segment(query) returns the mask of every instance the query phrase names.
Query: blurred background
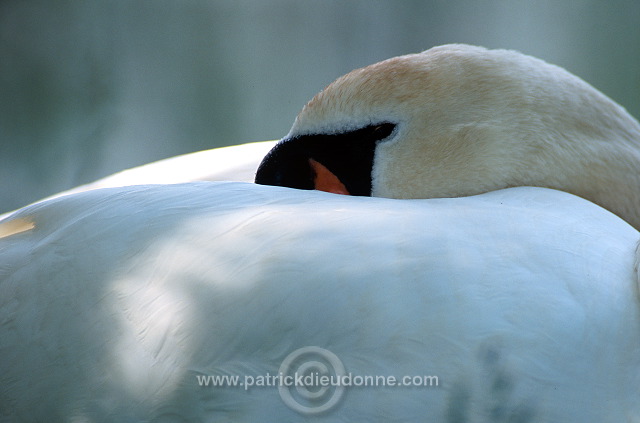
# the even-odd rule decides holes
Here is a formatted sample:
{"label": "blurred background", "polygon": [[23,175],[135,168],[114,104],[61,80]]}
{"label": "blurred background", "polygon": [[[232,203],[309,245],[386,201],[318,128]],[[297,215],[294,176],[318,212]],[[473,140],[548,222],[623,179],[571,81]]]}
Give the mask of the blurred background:
{"label": "blurred background", "polygon": [[299,109],[321,88],[345,72],[392,56],[425,50],[435,45],[457,42],[518,50],[559,65],[586,80],[625,107],[636,118],[640,117],[640,0],[464,0],[186,0],[180,1],[82,0],[0,0],[0,214],[43,197],[107,175],[117,171],[175,155],[227,145],[278,138],[286,134]]}

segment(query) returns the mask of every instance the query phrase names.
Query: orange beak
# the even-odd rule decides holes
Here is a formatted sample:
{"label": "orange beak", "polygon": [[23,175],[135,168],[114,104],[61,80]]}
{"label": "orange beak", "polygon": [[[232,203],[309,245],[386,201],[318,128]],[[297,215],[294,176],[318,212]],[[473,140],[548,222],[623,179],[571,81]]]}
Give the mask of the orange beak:
{"label": "orange beak", "polygon": [[309,159],[309,163],[314,172],[314,188],[317,190],[344,195],[351,195],[339,178],[323,165],[313,159]]}

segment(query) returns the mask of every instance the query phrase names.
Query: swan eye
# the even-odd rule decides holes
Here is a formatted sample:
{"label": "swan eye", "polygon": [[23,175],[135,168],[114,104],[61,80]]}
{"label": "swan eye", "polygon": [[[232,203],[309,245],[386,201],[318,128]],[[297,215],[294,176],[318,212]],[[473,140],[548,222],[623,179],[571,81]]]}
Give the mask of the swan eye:
{"label": "swan eye", "polygon": [[370,135],[374,140],[379,141],[384,139],[388,137],[394,130],[396,126],[395,124],[387,122],[383,123],[369,126],[368,128],[370,132]]}

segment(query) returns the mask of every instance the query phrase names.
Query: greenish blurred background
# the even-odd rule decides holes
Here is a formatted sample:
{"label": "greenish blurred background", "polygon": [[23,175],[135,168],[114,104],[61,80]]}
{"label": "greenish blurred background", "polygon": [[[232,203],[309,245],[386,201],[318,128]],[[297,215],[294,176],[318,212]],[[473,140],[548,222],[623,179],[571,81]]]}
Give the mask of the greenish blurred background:
{"label": "greenish blurred background", "polygon": [[458,42],[520,50],[564,67],[591,83],[628,109],[635,116],[640,118],[640,0],[550,0],[530,1],[484,0],[182,0],[135,1],[131,0],[1,0],[0,5],[0,212],[11,210],[48,195],[130,167],[179,154],[226,145],[277,138],[286,134],[298,111],[310,97],[335,78],[355,68],[396,55],[421,51],[435,45]]}

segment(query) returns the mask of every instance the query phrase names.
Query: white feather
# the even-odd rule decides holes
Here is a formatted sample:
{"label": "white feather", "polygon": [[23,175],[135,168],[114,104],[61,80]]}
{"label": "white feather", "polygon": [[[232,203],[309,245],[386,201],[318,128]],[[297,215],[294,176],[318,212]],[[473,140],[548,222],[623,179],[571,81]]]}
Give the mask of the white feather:
{"label": "white feather", "polygon": [[297,348],[313,345],[333,351],[353,375],[438,375],[438,388],[349,387],[340,404],[314,421],[440,421],[631,422],[640,419],[640,308],[633,278],[634,250],[640,234],[612,213],[570,194],[539,188],[517,188],[458,199],[404,200],[348,197],[248,184],[206,182],[179,185],[126,187],[90,191],[41,203],[21,210],[1,225],[20,219],[33,227],[0,238],[0,419],[7,421],[179,421],[200,422],[300,421],[303,417],[280,400],[277,388],[216,388],[199,386],[195,376],[218,374],[258,376],[277,373],[282,360]]}

